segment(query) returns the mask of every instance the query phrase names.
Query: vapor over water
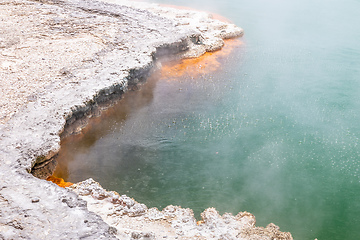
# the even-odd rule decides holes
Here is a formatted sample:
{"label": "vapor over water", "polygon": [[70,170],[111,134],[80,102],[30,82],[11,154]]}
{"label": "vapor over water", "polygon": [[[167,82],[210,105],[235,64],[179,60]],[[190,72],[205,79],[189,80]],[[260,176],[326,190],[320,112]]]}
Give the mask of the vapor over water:
{"label": "vapor over water", "polygon": [[69,160],[63,174],[68,181],[76,182],[91,177],[100,182],[105,188],[124,193],[149,206],[161,208],[171,204],[192,208],[197,215],[207,207],[214,206],[221,212],[248,211],[256,215],[258,225],[264,226],[271,222],[280,226],[282,231],[290,231],[296,239],[358,239],[360,222],[360,149],[359,145],[360,123],[360,48],[359,1],[352,0],[334,1],[236,0],[213,1],[179,0],[158,0],[162,3],[182,5],[219,13],[245,29],[244,43],[236,47],[230,55],[218,59],[222,67],[214,72],[203,72],[195,77],[189,72],[178,79],[170,75],[153,79],[138,92],[125,96],[124,101],[108,112],[107,116],[76,141],[69,139],[63,143],[63,156]]}

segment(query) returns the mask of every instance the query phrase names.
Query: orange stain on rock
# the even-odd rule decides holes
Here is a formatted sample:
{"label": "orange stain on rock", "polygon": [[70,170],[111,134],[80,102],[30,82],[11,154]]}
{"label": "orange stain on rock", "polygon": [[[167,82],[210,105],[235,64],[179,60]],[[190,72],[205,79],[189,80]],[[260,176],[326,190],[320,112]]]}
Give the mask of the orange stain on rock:
{"label": "orange stain on rock", "polygon": [[200,225],[206,223],[202,220],[198,221],[197,220],[197,225]]}
{"label": "orange stain on rock", "polygon": [[184,59],[179,62],[173,63],[168,63],[163,65],[161,69],[161,77],[169,79],[175,79],[184,75],[188,75],[192,77],[196,77],[203,74],[213,72],[217,70],[221,67],[220,59],[229,55],[236,47],[241,45],[243,43],[238,39],[229,39],[225,41],[225,45],[221,50],[213,52],[208,52],[201,56],[197,58]]}
{"label": "orange stain on rock", "polygon": [[65,182],[64,179],[53,176],[50,176],[45,180],[50,181],[56,184],[61,187],[66,188],[64,187],[68,187],[74,184],[70,182]]}

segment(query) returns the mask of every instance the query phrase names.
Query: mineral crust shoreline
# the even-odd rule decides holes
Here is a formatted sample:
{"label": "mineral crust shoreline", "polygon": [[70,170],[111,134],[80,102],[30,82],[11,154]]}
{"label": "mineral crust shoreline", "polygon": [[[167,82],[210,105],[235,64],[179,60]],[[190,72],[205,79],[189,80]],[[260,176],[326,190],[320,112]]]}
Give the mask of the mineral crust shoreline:
{"label": "mineral crust shoreline", "polygon": [[145,3],[122,1],[116,3],[82,0],[0,0],[0,82],[1,86],[0,105],[0,187],[0,239],[157,239],[166,237],[172,239],[292,239],[291,234],[282,232],[272,223],[266,228],[256,227],[254,215],[244,212],[233,216],[229,214],[219,215],[215,209],[206,209],[202,215],[203,220],[198,225],[191,210],[169,205],[162,211],[147,207],[126,196],[107,191],[90,178],[69,188],[63,189],[52,183],[35,177],[29,173],[33,170],[48,165],[49,161],[60,149],[60,135],[76,133],[86,124],[86,120],[98,114],[131,87],[146,79],[153,69],[159,67],[159,59],[164,57],[181,58],[199,56],[207,51],[214,51],[223,47],[223,39],[241,36],[244,31],[234,25],[212,19],[210,14],[187,10],[178,10]]}

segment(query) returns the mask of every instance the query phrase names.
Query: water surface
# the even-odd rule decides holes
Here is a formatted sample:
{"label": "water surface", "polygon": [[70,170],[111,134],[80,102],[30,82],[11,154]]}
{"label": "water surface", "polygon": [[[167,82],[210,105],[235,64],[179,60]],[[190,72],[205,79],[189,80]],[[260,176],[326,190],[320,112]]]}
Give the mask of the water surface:
{"label": "water surface", "polygon": [[226,0],[222,1],[159,0],[156,2],[187,6],[219,13],[245,29],[243,44],[234,49],[228,57],[219,57],[222,68],[217,71],[195,75],[186,74],[181,77],[154,78],[138,92],[129,94],[101,120],[101,124],[95,124],[81,136],[63,142],[61,155],[69,162],[62,168],[66,180],[76,182],[91,177],[100,182],[105,188],[127,194],[150,207],[162,208],[169,204],[192,208],[197,215],[207,207],[214,206],[222,213],[229,212],[249,211],[257,217],[257,225],[264,226],[271,222],[280,226],[282,231],[290,231],[295,239],[359,239],[360,213],[360,149],[359,145],[360,129],[359,99],[360,87],[360,18],[358,13],[360,2],[355,0],[335,1],[287,1],[283,0],[267,1]]}

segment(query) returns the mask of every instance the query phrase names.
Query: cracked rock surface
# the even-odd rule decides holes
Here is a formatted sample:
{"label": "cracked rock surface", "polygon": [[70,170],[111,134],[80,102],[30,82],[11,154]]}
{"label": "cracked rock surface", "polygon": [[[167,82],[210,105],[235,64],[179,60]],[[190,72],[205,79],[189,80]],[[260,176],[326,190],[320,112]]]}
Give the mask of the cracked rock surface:
{"label": "cracked rock surface", "polygon": [[208,14],[185,10],[176,10],[155,5],[122,1],[117,3],[81,0],[0,0],[0,189],[0,239],[156,239],[166,237],[180,239],[204,239],[211,238],[234,239],[284,239],[292,239],[290,233],[281,233],[276,225],[270,225],[266,228],[256,228],[254,216],[248,213],[240,213],[235,216],[228,214],[221,216],[213,209],[206,210],[202,215],[203,221],[198,225],[193,217],[192,210],[168,205],[164,210],[150,209],[126,196],[104,190],[99,184],[90,179],[65,189],[47,181],[35,177],[29,173],[35,166],[42,167],[59,151],[60,135],[76,133],[86,124],[86,119],[98,114],[131,86],[145,80],[152,70],[158,66],[158,59],[167,56],[180,58],[199,56],[205,52],[220,49],[224,39],[242,35],[242,30],[234,25],[214,20]]}

